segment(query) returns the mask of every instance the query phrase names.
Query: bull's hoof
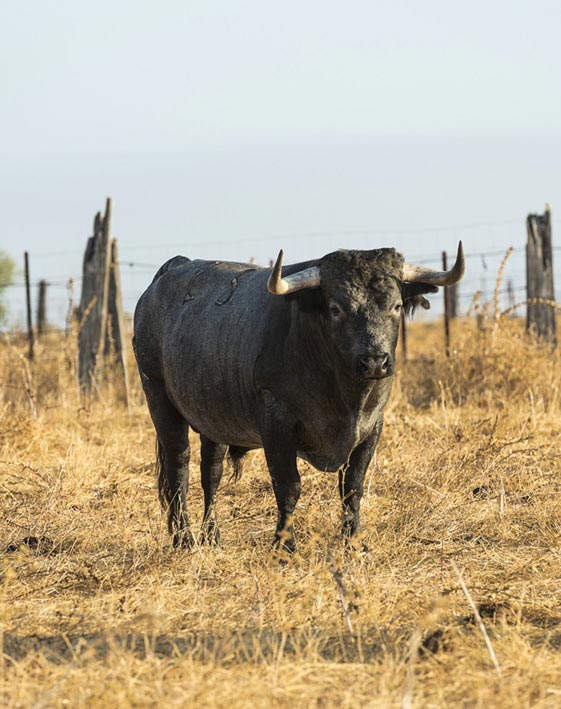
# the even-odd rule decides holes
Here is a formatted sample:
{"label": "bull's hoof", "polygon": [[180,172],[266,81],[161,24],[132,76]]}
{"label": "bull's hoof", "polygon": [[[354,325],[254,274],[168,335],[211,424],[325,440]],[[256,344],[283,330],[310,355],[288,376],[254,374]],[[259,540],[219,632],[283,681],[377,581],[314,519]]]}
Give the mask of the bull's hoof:
{"label": "bull's hoof", "polygon": [[363,554],[368,554],[371,550],[365,542],[359,535],[355,536],[343,530],[343,538],[346,548]]}
{"label": "bull's hoof", "polygon": [[212,527],[214,528],[202,529],[199,539],[199,543],[202,545],[208,544],[209,546],[213,546],[220,547],[220,530],[216,527]]}
{"label": "bull's hoof", "polygon": [[194,537],[190,529],[186,528],[175,532],[173,535],[173,547],[176,549],[183,549],[188,550],[195,546],[196,542]]}
{"label": "bull's hoof", "polygon": [[273,541],[273,545],[274,549],[280,552],[285,552],[289,554],[293,554],[296,548],[296,544],[295,539],[293,535],[288,535],[285,531],[280,533],[276,533]]}

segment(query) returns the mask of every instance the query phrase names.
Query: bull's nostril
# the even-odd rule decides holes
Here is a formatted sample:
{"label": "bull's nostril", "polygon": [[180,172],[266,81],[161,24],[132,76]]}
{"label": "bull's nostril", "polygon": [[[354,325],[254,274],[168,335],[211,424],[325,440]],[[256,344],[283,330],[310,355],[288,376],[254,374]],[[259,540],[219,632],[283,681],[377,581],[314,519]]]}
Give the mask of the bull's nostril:
{"label": "bull's nostril", "polygon": [[370,370],[371,366],[371,361],[367,358],[361,358],[359,363],[363,371],[367,372]]}

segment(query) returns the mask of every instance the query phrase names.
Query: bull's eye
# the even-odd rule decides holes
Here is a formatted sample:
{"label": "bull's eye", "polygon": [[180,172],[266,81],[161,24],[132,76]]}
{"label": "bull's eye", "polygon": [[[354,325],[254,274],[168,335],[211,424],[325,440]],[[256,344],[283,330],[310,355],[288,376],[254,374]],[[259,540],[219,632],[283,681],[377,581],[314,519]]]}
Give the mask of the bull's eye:
{"label": "bull's eye", "polygon": [[331,317],[335,320],[339,320],[343,316],[344,312],[341,306],[337,303],[333,301],[329,306],[329,310]]}
{"label": "bull's eye", "polygon": [[401,303],[397,303],[394,307],[394,311],[397,315],[398,314],[400,313],[402,309],[402,305]]}

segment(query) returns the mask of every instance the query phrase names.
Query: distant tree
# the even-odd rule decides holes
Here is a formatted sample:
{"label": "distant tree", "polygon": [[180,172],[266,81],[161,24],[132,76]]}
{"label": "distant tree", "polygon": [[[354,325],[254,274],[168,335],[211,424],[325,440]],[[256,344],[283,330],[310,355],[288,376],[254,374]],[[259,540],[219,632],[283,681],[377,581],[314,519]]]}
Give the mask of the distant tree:
{"label": "distant tree", "polygon": [[0,325],[4,322],[6,315],[6,306],[4,302],[4,292],[7,287],[13,283],[13,279],[16,269],[16,265],[12,258],[2,251],[0,251]]}

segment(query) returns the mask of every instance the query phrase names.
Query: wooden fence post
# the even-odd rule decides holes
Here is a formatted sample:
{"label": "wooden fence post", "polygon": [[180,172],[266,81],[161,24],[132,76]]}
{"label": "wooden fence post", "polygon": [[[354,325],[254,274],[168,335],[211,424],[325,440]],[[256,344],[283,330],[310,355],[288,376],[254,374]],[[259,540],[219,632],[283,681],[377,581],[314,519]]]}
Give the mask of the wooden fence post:
{"label": "wooden fence post", "polygon": [[[111,238],[111,224],[112,202],[108,197],[104,217],[99,212],[94,219],[93,237],[89,237],[84,258],[82,292],[78,310],[79,330],[78,334],[79,350],[79,378],[81,390],[87,395],[91,395],[100,382],[104,361],[113,357],[121,373],[123,382],[122,398],[128,406],[129,394],[125,323],[123,307],[117,245],[116,239]],[[69,316],[71,312],[71,302],[69,308]]]}
{"label": "wooden fence post", "polygon": [[403,308],[401,311],[401,340],[403,360],[406,363],[408,359],[407,344],[407,336],[406,319],[405,314]]}
{"label": "wooden fence post", "polygon": [[554,290],[552,244],[551,210],[547,204],[543,215],[529,214],[526,221],[527,232],[526,261],[526,277],[527,297],[528,301],[536,299],[543,302],[527,302],[527,331],[532,332],[541,339],[552,344],[553,348],[557,345],[555,310],[551,303],[555,300]]}
{"label": "wooden fence post", "polygon": [[24,267],[25,273],[26,295],[27,326],[28,330],[28,358],[33,361],[34,358],[34,337],[31,312],[30,276],[29,269],[29,255],[26,250],[24,253]]}
{"label": "wooden fence post", "polygon": [[42,336],[45,333],[47,325],[46,318],[46,299],[47,283],[44,279],[39,282],[38,302],[37,313],[37,333],[38,337]]}
{"label": "wooden fence post", "polygon": [[508,307],[510,308],[514,308],[515,304],[515,296],[513,283],[512,279],[509,279],[507,283],[507,289]]}
{"label": "wooden fence post", "polygon": [[[444,303],[444,323],[445,345],[445,349],[446,357],[450,357],[450,309],[451,311],[450,302],[450,295],[448,287],[443,287]],[[447,271],[447,251],[442,251],[442,263],[443,271]]]}
{"label": "wooden fence post", "polygon": [[108,300],[108,317],[104,353],[106,357],[113,355],[122,374],[124,389],[121,397],[128,406],[129,398],[129,382],[127,361],[125,320],[123,306],[117,243],[116,239],[111,239],[111,248],[110,274]]}
{"label": "wooden fence post", "polygon": [[68,297],[68,305],[66,319],[65,333],[67,337],[71,334],[72,330],[72,326],[74,321],[74,280],[71,276],[68,281],[67,287]]}
{"label": "wooden fence post", "polygon": [[449,293],[450,305],[450,318],[455,320],[458,316],[459,284],[454,284],[448,288]]}
{"label": "wooden fence post", "polygon": [[108,197],[104,217],[98,212],[94,220],[93,236],[89,238],[84,257],[82,291],[79,309],[79,331],[78,335],[79,347],[78,367],[80,387],[86,395],[91,394],[92,389],[100,375],[101,363],[104,351],[107,326],[107,309],[110,273],[111,250],[110,245],[111,219],[112,200]]}

